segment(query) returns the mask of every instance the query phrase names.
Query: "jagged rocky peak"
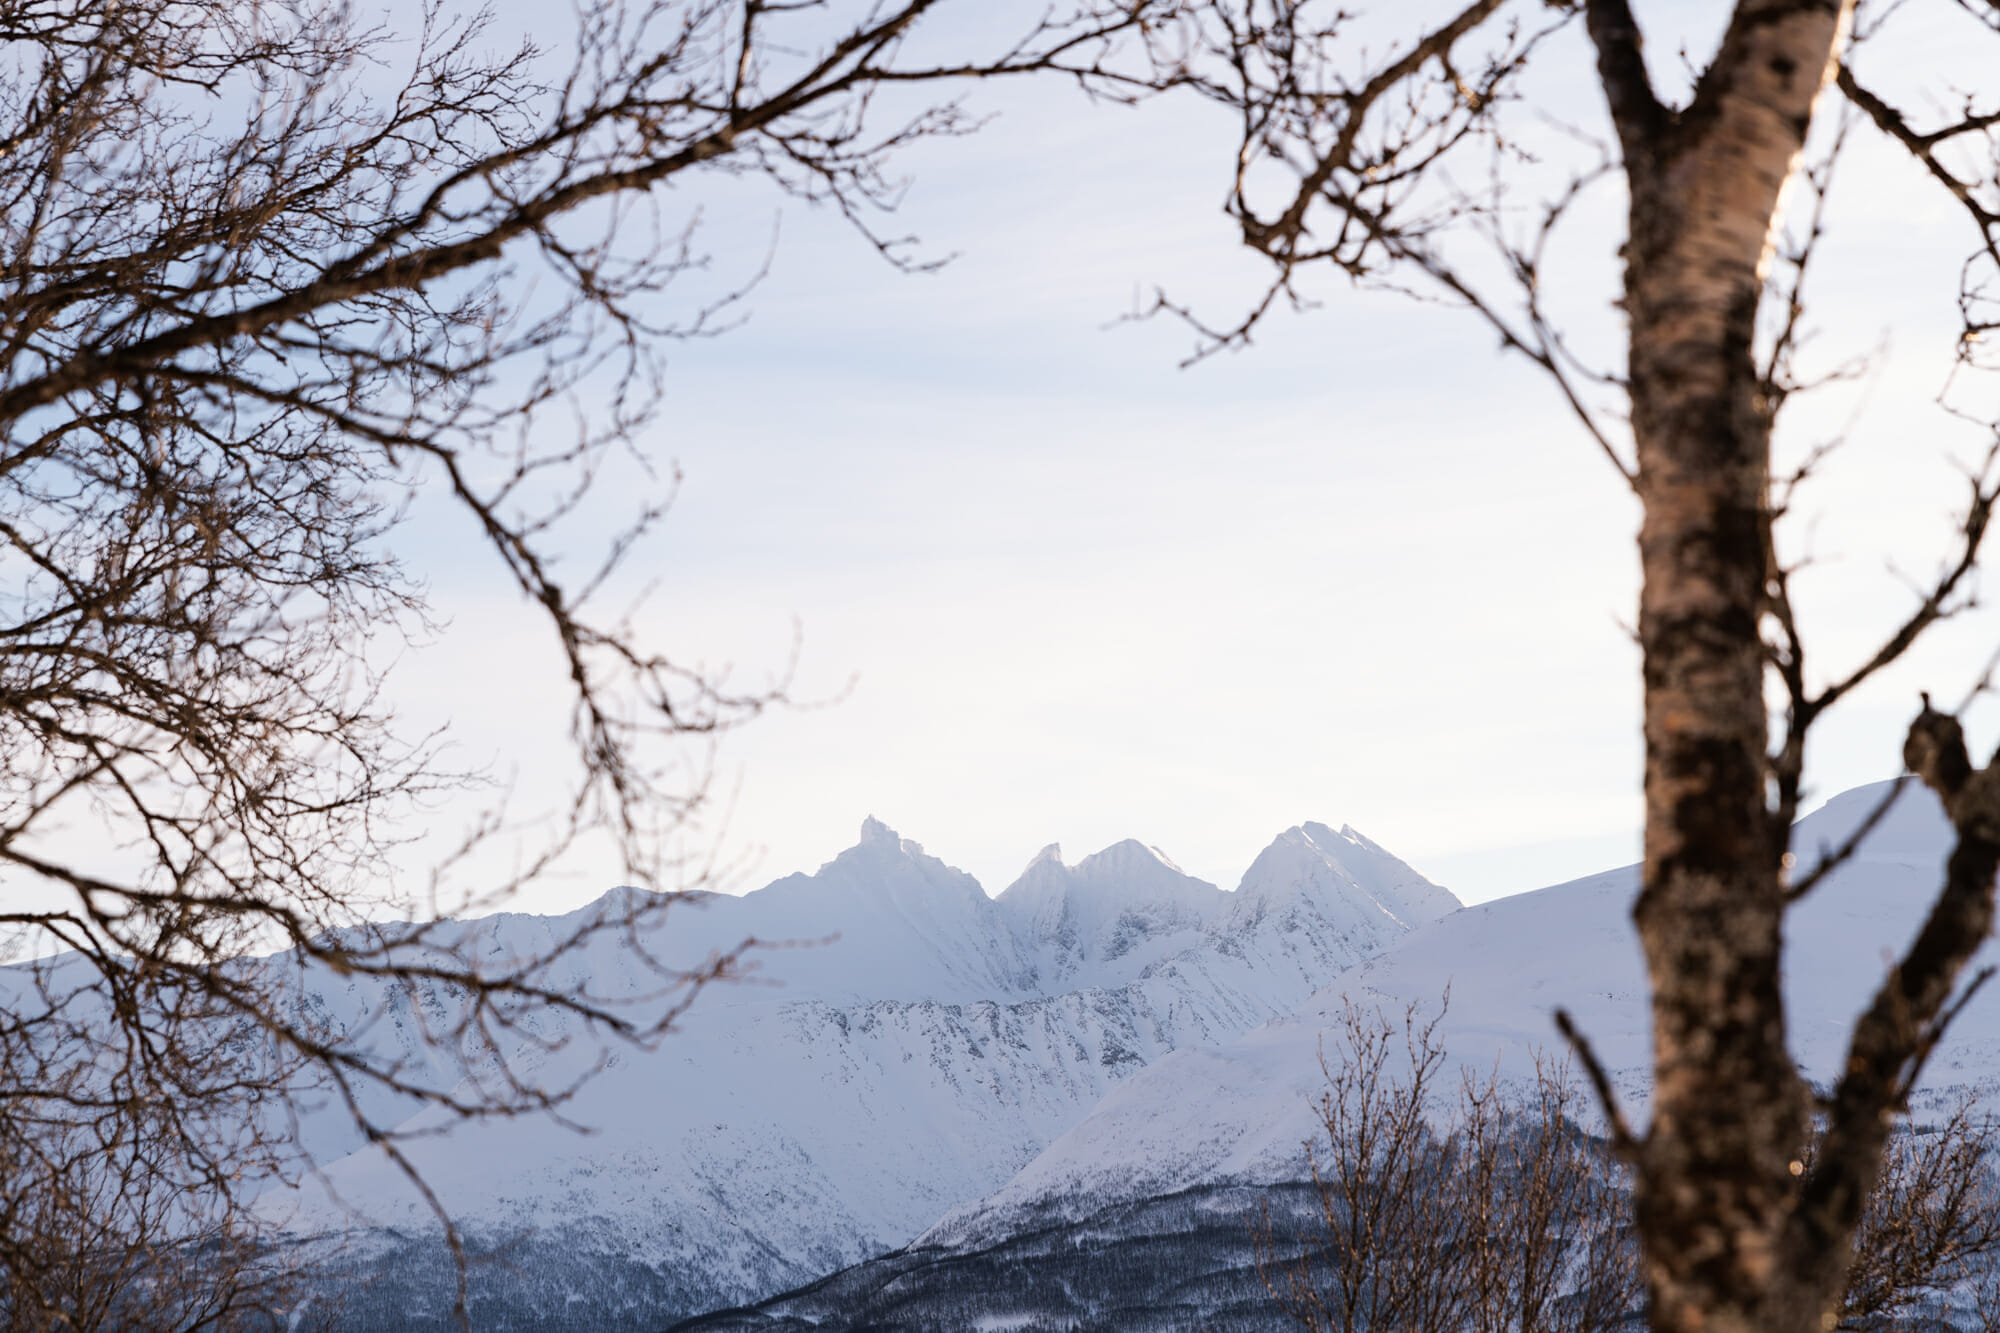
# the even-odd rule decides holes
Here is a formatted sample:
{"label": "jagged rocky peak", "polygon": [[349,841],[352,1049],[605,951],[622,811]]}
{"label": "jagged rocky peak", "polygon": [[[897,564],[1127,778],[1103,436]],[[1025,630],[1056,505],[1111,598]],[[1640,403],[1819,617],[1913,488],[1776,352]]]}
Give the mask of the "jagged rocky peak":
{"label": "jagged rocky peak", "polygon": [[1024,919],[1034,919],[1051,910],[1060,916],[1062,904],[1073,881],[1073,870],[1063,862],[1059,843],[1051,843],[1037,852],[1017,879],[997,896],[996,901],[1002,904],[1012,916]]}
{"label": "jagged rocky peak", "polygon": [[811,943],[813,947],[775,952],[762,963],[764,976],[783,985],[791,996],[957,1001],[1020,996],[1033,988],[1035,967],[1022,955],[1008,922],[972,875],[948,865],[873,816],[862,823],[859,841],[809,874],[793,874],[721,907],[713,916],[718,924],[762,940]]}
{"label": "jagged rocky peak", "polygon": [[984,902],[987,896],[972,876],[926,853],[920,843],[901,837],[896,830],[872,815],[862,821],[858,843],[835,856],[810,877],[798,877],[827,885],[849,887],[875,893],[898,890],[939,891],[970,901]]}
{"label": "jagged rocky peak", "polygon": [[1127,838],[1085,858],[1077,867],[1079,873],[1088,875],[1094,869],[1116,873],[1136,871],[1145,873],[1161,867],[1183,881],[1190,878],[1160,848]]}
{"label": "jagged rocky peak", "polygon": [[1257,858],[1243,876],[1232,909],[1238,920],[1255,919],[1293,904],[1310,905],[1323,913],[1336,906],[1361,910],[1366,918],[1381,918],[1381,924],[1405,931],[1462,907],[1458,899],[1348,825],[1336,831],[1323,823],[1307,822],[1283,831]]}
{"label": "jagged rocky peak", "polygon": [[1026,949],[1040,957],[1044,980],[1077,985],[1114,985],[1130,980],[1146,963],[1193,944],[1220,914],[1226,895],[1215,886],[1186,874],[1158,849],[1129,838],[1069,866],[1062,861],[1058,844],[1038,852],[1016,882],[997,898]]}
{"label": "jagged rocky peak", "polygon": [[1434,883],[1351,826],[1343,824],[1337,834],[1323,824],[1308,822],[1300,828],[1321,849],[1329,852],[1364,889],[1379,896],[1388,895],[1407,900],[1413,916],[1421,920],[1434,919],[1464,905],[1450,891]]}
{"label": "jagged rocky peak", "polygon": [[835,857],[835,863],[846,857],[864,857],[894,861],[906,860],[919,864],[936,859],[927,856],[919,843],[903,838],[896,830],[873,815],[869,815],[862,821],[858,842]]}
{"label": "jagged rocky peak", "polygon": [[871,814],[864,818],[861,828],[859,846],[869,846],[883,844],[900,847],[903,841],[896,831]]}
{"label": "jagged rocky peak", "polygon": [[1050,844],[1035,855],[1016,882],[998,896],[1012,908],[1038,910],[1052,899],[1073,897],[1108,898],[1121,904],[1147,900],[1209,901],[1221,892],[1213,885],[1189,875],[1159,848],[1128,838],[1087,856],[1072,867],[1062,860],[1060,844]]}

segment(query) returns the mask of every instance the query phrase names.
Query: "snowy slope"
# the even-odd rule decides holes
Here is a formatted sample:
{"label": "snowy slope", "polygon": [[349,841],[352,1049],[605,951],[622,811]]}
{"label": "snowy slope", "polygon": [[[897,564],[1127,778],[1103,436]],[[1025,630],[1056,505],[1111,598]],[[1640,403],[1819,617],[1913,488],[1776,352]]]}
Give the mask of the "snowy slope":
{"label": "snowy slope", "polygon": [[[1299,1010],[1217,1048],[1176,1051],[1129,1079],[997,1192],[942,1219],[918,1244],[962,1249],[1186,1188],[1297,1179],[1304,1143],[1317,1132],[1309,1103],[1323,1085],[1318,1050],[1348,996],[1397,1016],[1412,1003],[1434,1012],[1450,988],[1443,1033],[1453,1057],[1481,1072],[1497,1067],[1504,1078],[1526,1078],[1536,1051],[1557,1047],[1551,1012],[1560,1004],[1576,1014],[1638,1123],[1643,1123],[1650,1045],[1642,960],[1627,916],[1638,885],[1634,867],[1455,912],[1413,931],[1317,994]],[[1933,796],[1912,784],[1854,861],[1836,870],[1794,913],[1788,925],[1787,991],[1793,1048],[1810,1076],[1824,1080],[1838,1065],[1846,1031],[1884,974],[1887,959],[1915,934],[1939,881],[1950,832]],[[2000,999],[1981,995],[1933,1058],[1919,1103],[1944,1099],[1961,1086],[2000,1096]],[[1882,784],[1842,794],[1799,824],[1792,845],[1806,866],[1863,820],[1887,787]],[[2000,956],[1990,944],[1984,962]]]}
{"label": "snowy slope", "polygon": [[[765,955],[761,984],[707,991],[677,1033],[652,1054],[627,1054],[595,1080],[567,1114],[596,1131],[580,1138],[537,1120],[458,1126],[409,1148],[430,1183],[475,1237],[591,1255],[593,1262],[646,1265],[658,1279],[634,1301],[692,1309],[766,1294],[905,1243],[945,1212],[999,1187],[1129,1075],[1179,1047],[1224,1042],[1301,1004],[1317,987],[1457,902],[1360,835],[1308,824],[1279,835],[1232,894],[1183,874],[1159,852],[1128,841],[1069,866],[1050,848],[999,899],[871,819],[859,843],[817,871],[674,915],[654,949],[680,962],[744,939],[823,941]],[[334,1161],[310,1190],[270,1202],[301,1235],[352,1226],[350,1211],[405,1238],[428,1232],[428,1214],[390,1164],[368,1150]],[[341,1026],[407,1044],[416,1028],[381,997],[345,986],[316,999]],[[601,994],[645,983],[613,952],[578,956],[577,971]],[[563,930],[563,921],[511,916],[471,924],[512,949]]]}

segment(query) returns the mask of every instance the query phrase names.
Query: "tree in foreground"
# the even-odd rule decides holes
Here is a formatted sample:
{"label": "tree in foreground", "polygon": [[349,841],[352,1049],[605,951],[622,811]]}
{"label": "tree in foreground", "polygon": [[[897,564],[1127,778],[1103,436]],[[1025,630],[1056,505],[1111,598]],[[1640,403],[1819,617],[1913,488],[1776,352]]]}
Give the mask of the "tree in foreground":
{"label": "tree in foreground", "polygon": [[[1632,1164],[1652,1323],[1661,1331],[1818,1330],[1835,1322],[1853,1242],[1896,1117],[1967,986],[1966,964],[1991,927],[2000,838],[2000,765],[1974,763],[1955,716],[1927,702],[1909,730],[1905,763],[1941,797],[1958,837],[1929,917],[1854,1026],[1834,1084],[1820,1108],[1787,1049],[1781,970],[1785,914],[1854,848],[1832,848],[1815,867],[1795,865],[1788,845],[1802,790],[1806,742],[1818,722],[1967,600],[1997,491],[1993,452],[1972,469],[1951,546],[1901,622],[1884,626],[1875,648],[1830,670],[1813,658],[1791,592],[1800,557],[1783,521],[1817,460],[1774,472],[1771,439],[1785,406],[1816,381],[1805,346],[1808,274],[1826,225],[1828,192],[1842,149],[1870,136],[1905,154],[1963,224],[1966,258],[1958,289],[1936,293],[1964,325],[1942,403],[1991,441],[1995,423],[1978,392],[2000,306],[2000,94],[1936,86],[1936,51],[1985,51],[1980,69],[2000,68],[2000,7],[1991,0],[1735,0],[1711,56],[1647,61],[1640,14],[1625,0],[1487,0],[1361,15],[1331,0],[1203,0],[1154,32],[1151,86],[1192,91],[1225,107],[1242,128],[1226,210],[1274,270],[1270,287],[1240,324],[1199,326],[1205,351],[1245,343],[1268,310],[1301,300],[1315,268],[1464,307],[1548,377],[1640,501],[1646,822],[1643,880],[1634,915],[1651,982],[1654,1074],[1650,1124],[1633,1134],[1604,1091],[1620,1151]],[[1622,192],[1621,276],[1597,297],[1622,313],[1622,337],[1579,326],[1562,279],[1576,239],[1558,232],[1602,185]],[[1561,74],[1588,78],[1606,115],[1565,117]],[[1825,1135],[1805,1167],[1816,1109]]]}
{"label": "tree in foreground", "polygon": [[[844,212],[894,264],[915,262],[882,223],[900,147],[970,128],[938,83],[1049,71],[1086,83],[1144,5],[1092,16],[1030,15],[1011,45],[974,56],[929,38],[944,1],[584,0],[568,37],[548,50],[504,43],[487,17],[430,1],[385,28],[327,0],[8,0],[0,8],[0,907],[0,1177],[0,1322],[20,1328],[115,1325],[99,1297],[137,1271],[159,1310],[219,1308],[181,1325],[232,1327],[255,1279],[166,1300],[158,1255],[247,1253],[256,1228],[237,1202],[300,1164],[288,1102],[303,1091],[346,1110],[354,1138],[402,1158],[396,1123],[420,1106],[467,1118],[559,1108],[575,1084],[528,1072],[553,1047],[659,1039],[701,986],[735,970],[735,955],[672,961],[644,951],[658,917],[690,880],[665,850],[703,794],[680,746],[757,713],[777,692],[736,692],[664,655],[605,599],[624,555],[660,512],[644,507],[579,570],[581,506],[602,467],[651,467],[639,439],[662,405],[661,347],[715,329],[741,288],[704,280],[697,223],[703,186],[738,177]],[[509,881],[461,894],[447,872],[425,892],[392,881],[397,845],[432,795],[466,781],[390,715],[384,663],[428,629],[424,574],[398,548],[408,502],[429,493],[456,504],[562,656],[576,763],[567,813]],[[610,840],[635,891],[518,958],[475,952],[449,914],[489,908],[586,839]],[[319,1017],[306,992],[328,976],[443,1018],[413,1055],[373,1046]],[[652,969],[639,992],[597,991],[578,960],[612,939]],[[287,950],[279,964],[242,962],[253,950]]]}

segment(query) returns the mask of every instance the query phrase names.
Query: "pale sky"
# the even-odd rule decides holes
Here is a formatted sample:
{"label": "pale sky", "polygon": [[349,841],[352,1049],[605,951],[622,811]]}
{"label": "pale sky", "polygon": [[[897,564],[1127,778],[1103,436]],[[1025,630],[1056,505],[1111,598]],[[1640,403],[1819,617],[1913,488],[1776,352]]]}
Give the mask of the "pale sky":
{"label": "pale sky", "polygon": [[[782,213],[776,258],[741,330],[672,352],[668,411],[646,444],[686,474],[673,517],[639,562],[659,582],[644,623],[687,660],[731,665],[745,684],[770,677],[803,627],[795,697],[816,707],[777,711],[725,741],[719,756],[737,890],[818,865],[852,843],[870,813],[998,892],[1050,841],[1071,861],[1127,836],[1157,845],[1189,872],[1230,887],[1274,834],[1305,819],[1351,824],[1470,901],[1532,888],[1636,859],[1640,815],[1634,501],[1536,372],[1463,314],[1325,283],[1323,309],[1273,320],[1250,351],[1179,370],[1190,336],[1169,322],[1106,327],[1158,286],[1223,320],[1253,295],[1263,275],[1219,211],[1234,148],[1227,116],[1187,103],[1102,109],[1049,85],[975,99],[1000,116],[976,137],[913,153],[901,225],[957,259],[937,275],[898,276],[831,216],[737,185],[699,196],[719,273],[753,272]],[[1910,603],[1900,576],[1929,574],[1946,548],[1959,491],[1949,451],[1966,443],[1926,406],[1947,369],[1962,226],[1945,202],[1885,152],[1860,155],[1841,187],[1820,287],[1828,347],[1884,352],[1862,389],[1797,408],[1789,449],[1856,418],[1852,444],[1806,502],[1818,564],[1802,589],[1823,664],[1854,660]],[[425,518],[418,550],[452,630],[406,664],[400,689],[411,719],[450,716],[466,753],[518,772],[525,802],[553,761],[561,692],[531,614],[461,550],[464,532]],[[1961,621],[1823,725],[1809,780],[1818,797],[1893,774],[1918,687],[1956,699],[2000,636],[1993,618]],[[1564,255],[1589,282],[1609,271],[1616,237],[1587,229]],[[600,890],[587,871],[526,905],[557,906]],[[1694,32],[1722,6],[1669,7]],[[1579,297],[1601,319],[1614,292],[1600,284]]]}

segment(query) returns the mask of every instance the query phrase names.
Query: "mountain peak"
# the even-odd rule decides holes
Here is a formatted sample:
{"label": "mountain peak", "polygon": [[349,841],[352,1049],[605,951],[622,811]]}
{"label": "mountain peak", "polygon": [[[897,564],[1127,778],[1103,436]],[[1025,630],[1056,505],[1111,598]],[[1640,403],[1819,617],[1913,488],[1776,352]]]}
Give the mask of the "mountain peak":
{"label": "mountain peak", "polygon": [[870,814],[864,820],[861,827],[859,845],[864,846],[883,843],[898,847],[901,843],[900,834]]}
{"label": "mountain peak", "polygon": [[1103,868],[1153,864],[1162,866],[1178,875],[1185,875],[1181,868],[1159,848],[1129,837],[1083,859],[1076,868],[1081,872],[1091,867]]}
{"label": "mountain peak", "polygon": [[1337,833],[1325,824],[1309,821],[1281,832],[1246,871],[1239,885],[1236,912],[1256,916],[1289,902],[1312,899],[1323,908],[1344,899],[1350,911],[1360,908],[1366,916],[1384,914],[1405,929],[1440,916],[1460,906],[1456,898],[1346,824]]}

